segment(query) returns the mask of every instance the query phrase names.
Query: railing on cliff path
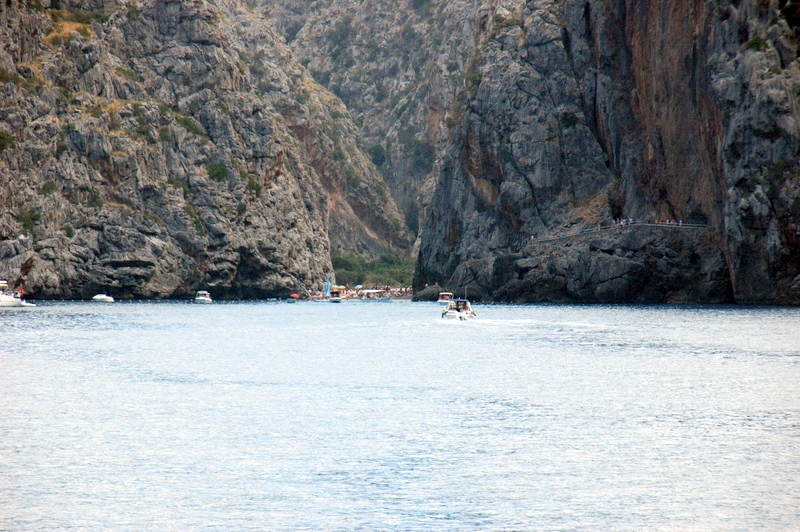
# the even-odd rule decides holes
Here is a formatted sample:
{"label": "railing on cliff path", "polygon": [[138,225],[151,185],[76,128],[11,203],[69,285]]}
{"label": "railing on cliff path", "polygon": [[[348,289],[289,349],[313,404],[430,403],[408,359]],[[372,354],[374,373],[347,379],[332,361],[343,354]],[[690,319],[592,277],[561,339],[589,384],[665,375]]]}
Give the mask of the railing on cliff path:
{"label": "railing on cliff path", "polygon": [[600,226],[595,229],[587,229],[576,233],[559,235],[561,236],[539,239],[531,239],[530,243],[535,244],[553,242],[557,242],[580,237],[588,236],[594,234],[600,234],[625,229],[650,227],[663,229],[688,230],[704,229],[708,228],[708,224],[675,222],[673,223],[654,223],[634,221],[621,224],[616,223],[606,226]]}

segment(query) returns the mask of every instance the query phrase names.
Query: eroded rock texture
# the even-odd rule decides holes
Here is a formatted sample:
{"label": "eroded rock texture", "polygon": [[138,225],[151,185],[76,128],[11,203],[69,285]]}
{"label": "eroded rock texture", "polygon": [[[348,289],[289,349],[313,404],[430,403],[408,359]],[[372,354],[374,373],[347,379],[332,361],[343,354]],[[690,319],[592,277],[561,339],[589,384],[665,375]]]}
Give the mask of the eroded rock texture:
{"label": "eroded rock texture", "polygon": [[[793,3],[758,1],[545,0],[501,4],[484,27],[471,75],[465,79],[465,98],[450,111],[458,124],[447,147],[423,230],[416,282],[417,289],[433,283],[456,289],[464,286],[484,299],[532,301],[721,301],[800,304],[798,120],[797,8]],[[643,226],[602,232],[602,242],[581,237],[541,244],[538,240],[608,225],[620,217],[654,221],[671,219],[707,225],[699,229],[650,229]]]}
{"label": "eroded rock texture", "polygon": [[481,23],[491,16],[493,3],[482,0],[371,0],[337,0],[332,2],[315,0],[263,0],[258,7],[280,30],[299,60],[306,65],[315,78],[342,98],[360,130],[363,144],[384,176],[410,227],[416,232],[426,181],[433,173],[437,157],[448,136],[449,123],[445,116],[460,91],[478,41]]}
{"label": "eroded rock texture", "polygon": [[[800,192],[797,33],[800,4],[792,0],[385,0],[151,1],[137,3],[65,0],[25,4],[12,0],[0,5],[0,150],[0,277],[23,278],[36,296],[77,297],[105,288],[119,295],[155,297],[182,296],[207,285],[230,297],[279,295],[321,285],[332,253],[374,255],[410,252],[406,223],[419,234],[416,288],[436,284],[485,299],[520,301],[671,301],[800,303]],[[692,222],[699,226],[609,228],[619,218]]]}
{"label": "eroded rock texture", "polygon": [[31,297],[86,297],[103,290],[120,297],[181,297],[209,287],[216,297],[270,297],[320,287],[330,269],[330,252],[407,253],[409,242],[403,220],[378,171],[356,142],[356,128],[341,101],[314,81],[259,13],[237,2],[174,1],[21,3],[13,0],[0,5],[0,279],[23,281]]}

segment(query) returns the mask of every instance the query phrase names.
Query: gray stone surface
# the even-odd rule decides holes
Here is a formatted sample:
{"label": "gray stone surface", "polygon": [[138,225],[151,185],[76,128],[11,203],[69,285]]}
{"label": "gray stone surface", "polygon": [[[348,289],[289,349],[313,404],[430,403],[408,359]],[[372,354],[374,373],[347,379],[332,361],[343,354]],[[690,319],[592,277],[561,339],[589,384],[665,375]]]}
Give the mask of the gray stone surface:
{"label": "gray stone surface", "polygon": [[[528,301],[726,301],[800,304],[800,269],[798,180],[798,90],[800,86],[795,35],[775,3],[671,0],[530,1],[493,16],[477,50],[475,75],[443,157],[423,229],[415,287],[436,283],[453,289],[465,284],[480,298]],[[620,217],[652,220],[692,220],[710,226],[702,235],[636,234],[636,230],[579,245],[571,240],[530,247],[530,241],[591,228]]]}
{"label": "gray stone surface", "polygon": [[400,0],[338,0],[327,2],[312,0],[263,0],[258,6],[279,28],[299,60],[306,64],[314,76],[343,99],[360,130],[363,146],[381,146],[380,169],[411,226],[416,226],[424,199],[424,184],[434,171],[436,159],[448,136],[448,113],[464,85],[478,41],[480,31],[493,11],[486,0]]}
{"label": "gray stone surface", "polygon": [[[23,276],[41,294],[87,294],[99,286],[119,287],[122,294],[183,295],[209,283],[230,296],[270,295],[320,284],[331,253],[405,254],[411,249],[403,221],[420,222],[415,286],[437,285],[485,299],[524,301],[723,301],[800,304],[800,193],[797,24],[777,2],[712,0],[458,0],[442,1],[270,0],[248,6],[229,1],[143,1],[135,11],[123,2],[105,5],[110,19],[73,27],[52,25],[53,12],[26,9],[13,0],[0,11],[0,66],[13,75],[0,85],[0,129],[16,138],[16,147],[0,152],[0,276]],[[571,237],[618,219],[699,221],[705,230],[635,229]],[[230,174],[219,182],[207,175],[209,163],[225,164]],[[100,1],[64,0],[61,9],[100,8]],[[40,219],[26,231],[22,222],[35,213]]]}
{"label": "gray stone surface", "polygon": [[371,257],[386,252],[406,254],[410,244],[403,221],[378,171],[359,147],[356,128],[340,100],[315,82],[260,14],[234,1],[188,1],[105,2],[105,17],[86,20],[99,5],[78,1],[59,4],[66,12],[32,8],[13,0],[0,8],[0,68],[0,131],[15,142],[0,151],[0,278],[23,283],[31,297],[77,298],[103,291],[119,297],[184,297],[199,289],[210,289],[215,297],[274,297],[321,287],[330,268],[330,253],[357,252]]}

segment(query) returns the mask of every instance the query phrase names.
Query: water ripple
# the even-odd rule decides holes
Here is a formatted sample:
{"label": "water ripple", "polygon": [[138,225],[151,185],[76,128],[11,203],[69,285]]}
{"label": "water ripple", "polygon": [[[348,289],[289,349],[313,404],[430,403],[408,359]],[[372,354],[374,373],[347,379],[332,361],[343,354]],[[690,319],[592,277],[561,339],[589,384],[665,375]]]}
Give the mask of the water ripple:
{"label": "water ripple", "polygon": [[439,319],[439,305],[399,303],[388,305],[243,303],[205,306],[182,303],[99,304],[42,302],[35,310],[0,312],[4,343],[0,351],[0,530],[75,529],[465,530],[788,530],[800,528],[800,395],[800,310],[779,308],[599,306],[478,306],[478,318],[466,324]]}

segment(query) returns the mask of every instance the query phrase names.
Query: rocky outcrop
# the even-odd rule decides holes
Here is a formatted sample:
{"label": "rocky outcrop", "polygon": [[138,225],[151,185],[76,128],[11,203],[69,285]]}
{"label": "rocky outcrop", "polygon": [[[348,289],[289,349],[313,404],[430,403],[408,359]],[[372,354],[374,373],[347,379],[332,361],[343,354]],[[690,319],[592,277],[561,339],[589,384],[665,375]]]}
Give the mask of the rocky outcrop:
{"label": "rocky outcrop", "polygon": [[[606,0],[530,1],[498,6],[481,35],[478,56],[446,151],[423,229],[415,287],[437,283],[452,289],[466,285],[481,298],[526,301],[729,301],[799,304],[800,300],[798,117],[797,95],[800,82],[793,2]],[[709,226],[701,235],[648,232],[635,237],[644,243],[630,248],[627,233],[578,244],[570,241],[531,246],[531,240],[579,232],[622,217],[643,220],[689,220]]]}
{"label": "rocky outcrop", "polygon": [[375,1],[341,0],[322,2],[311,0],[270,0],[259,3],[259,9],[275,23],[300,61],[307,65],[315,78],[343,99],[359,127],[362,147],[369,152],[404,212],[407,223],[416,233],[426,177],[432,174],[437,156],[447,139],[448,124],[447,113],[462,87],[476,47],[481,24],[492,12],[483,0],[453,0],[445,2],[432,0]]}
{"label": "rocky outcrop", "polygon": [[532,243],[516,254],[498,254],[480,261],[469,261],[458,268],[452,284],[463,287],[476,298],[515,302],[584,302],[599,303],[632,302],[645,303],[721,302],[730,301],[732,296],[725,259],[715,243],[714,235],[706,230],[674,226],[644,226],[618,227]]}
{"label": "rocky outcrop", "polygon": [[38,2],[26,4],[13,0],[0,7],[0,103],[0,277],[23,282],[31,297],[86,297],[103,290],[120,297],[181,297],[209,287],[216,297],[273,297],[320,287],[330,269],[330,251],[376,255],[384,252],[407,253],[409,243],[404,223],[378,171],[356,142],[356,127],[339,99],[315,82],[258,12],[233,2],[155,0],[141,3]]}

